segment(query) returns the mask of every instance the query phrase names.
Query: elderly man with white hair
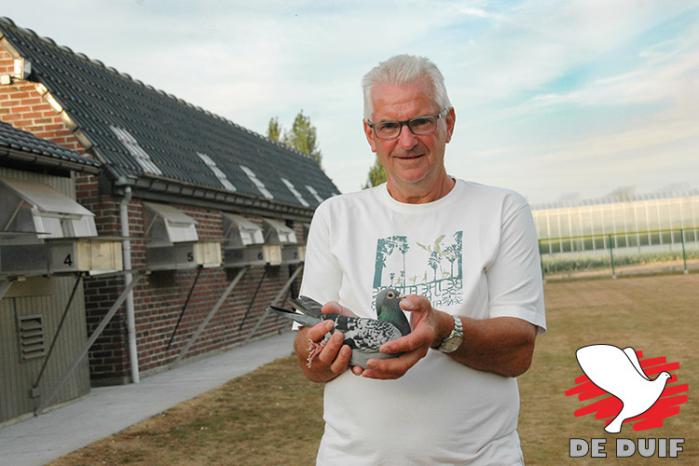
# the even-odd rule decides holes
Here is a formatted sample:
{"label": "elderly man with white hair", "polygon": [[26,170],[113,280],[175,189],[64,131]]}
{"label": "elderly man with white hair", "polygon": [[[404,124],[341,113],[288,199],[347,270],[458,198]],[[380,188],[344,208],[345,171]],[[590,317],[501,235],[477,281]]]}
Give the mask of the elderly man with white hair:
{"label": "elderly man with white hair", "polygon": [[324,430],[317,458],[318,465],[399,465],[420,464],[523,465],[517,427],[519,399],[516,377],[529,369],[536,335],[546,328],[537,238],[529,206],[522,196],[512,191],[461,180],[447,174],[444,162],[446,144],[452,139],[457,114],[449,101],[441,72],[429,59],[401,54],[379,64],[364,77],[364,130],[368,143],[386,171],[387,182],[373,188],[328,199],[319,206],[313,218],[307,245],[305,269],[300,293],[325,304],[322,311],[376,318],[374,299],[380,291],[389,287],[401,293],[400,307],[410,315],[412,333],[383,345],[380,350],[399,357],[369,360],[365,368],[350,367],[351,351],[337,331],[307,368],[308,341],[321,342],[333,323],[327,321],[299,329],[294,346],[306,378],[324,383]]}

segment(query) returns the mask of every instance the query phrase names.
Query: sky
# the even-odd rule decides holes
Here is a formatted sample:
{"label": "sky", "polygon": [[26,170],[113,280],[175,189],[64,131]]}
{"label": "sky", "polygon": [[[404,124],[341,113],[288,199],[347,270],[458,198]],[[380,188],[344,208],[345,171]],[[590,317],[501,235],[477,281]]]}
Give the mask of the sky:
{"label": "sky", "polygon": [[264,135],[271,116],[287,128],[301,109],[316,127],[325,171],[342,192],[356,191],[364,184],[374,157],[363,135],[361,77],[379,62],[402,52],[429,57],[441,69],[457,118],[455,133],[446,153],[447,171],[453,176],[519,191],[533,204],[600,197],[620,189],[637,193],[680,192],[699,188],[699,0],[448,1],[436,0],[368,1],[267,1],[37,0],[4,4],[1,13],[19,24],[165,91]]}

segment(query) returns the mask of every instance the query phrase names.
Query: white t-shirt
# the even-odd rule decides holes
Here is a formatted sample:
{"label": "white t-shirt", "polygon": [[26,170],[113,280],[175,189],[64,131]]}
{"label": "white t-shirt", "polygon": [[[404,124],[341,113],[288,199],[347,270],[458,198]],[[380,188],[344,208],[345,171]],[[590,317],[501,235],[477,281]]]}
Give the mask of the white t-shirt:
{"label": "white t-shirt", "polygon": [[[390,286],[403,294],[425,295],[436,309],[477,319],[502,316],[523,318],[544,330],[546,325],[537,237],[530,209],[523,197],[510,191],[459,180],[445,197],[427,204],[404,204],[390,197],[385,184],[364,191],[329,198],[315,210],[307,245],[301,293],[321,302],[337,301],[361,316],[376,318],[373,300],[379,290]],[[318,465],[435,465],[442,464],[513,465],[523,463],[516,426],[519,408],[519,397],[516,379],[474,370],[433,349],[427,355],[398,380],[374,380],[356,376],[349,371],[326,384],[324,392],[324,432],[317,458]]]}

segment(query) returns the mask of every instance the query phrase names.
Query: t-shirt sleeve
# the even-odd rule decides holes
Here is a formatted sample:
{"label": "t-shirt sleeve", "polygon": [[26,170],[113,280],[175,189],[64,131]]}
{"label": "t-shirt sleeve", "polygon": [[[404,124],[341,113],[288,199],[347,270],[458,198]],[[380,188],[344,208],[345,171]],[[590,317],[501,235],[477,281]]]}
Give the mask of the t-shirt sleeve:
{"label": "t-shirt sleeve", "polygon": [[329,301],[338,301],[342,274],[338,261],[331,250],[332,243],[331,216],[331,204],[326,201],[317,208],[312,220],[307,241],[305,256],[305,262],[300,294],[307,296],[323,304]]}
{"label": "t-shirt sleeve", "polygon": [[546,325],[541,267],[537,235],[531,211],[525,200],[513,195],[506,199],[501,222],[499,246],[486,272],[489,294],[489,317],[517,317],[528,321],[537,326],[540,332],[545,331]]}

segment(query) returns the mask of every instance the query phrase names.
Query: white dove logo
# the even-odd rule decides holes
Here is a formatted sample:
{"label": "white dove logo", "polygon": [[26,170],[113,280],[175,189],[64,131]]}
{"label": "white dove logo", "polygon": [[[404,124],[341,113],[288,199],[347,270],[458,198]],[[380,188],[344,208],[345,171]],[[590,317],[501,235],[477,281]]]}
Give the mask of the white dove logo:
{"label": "white dove logo", "polygon": [[622,349],[612,345],[602,344],[585,346],[577,350],[576,356],[580,366],[589,379],[596,385],[620,400],[623,406],[620,412],[605,428],[606,432],[614,434],[621,432],[622,424],[625,420],[640,415],[652,407],[660,397],[668,380],[672,376],[667,372],[661,372],[655,380],[650,380],[641,367],[635,350],[630,347]]}

